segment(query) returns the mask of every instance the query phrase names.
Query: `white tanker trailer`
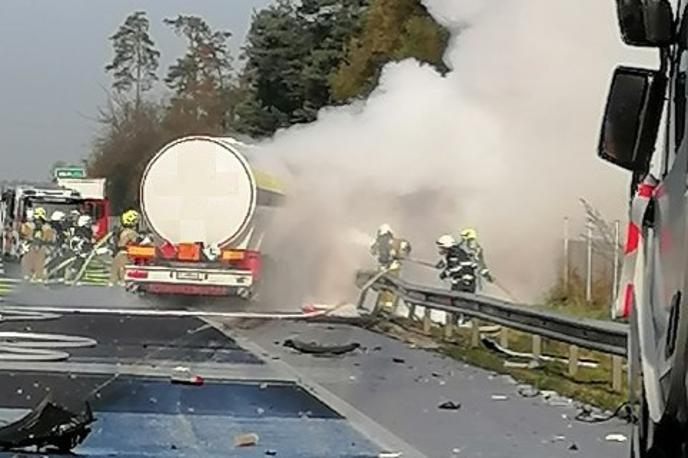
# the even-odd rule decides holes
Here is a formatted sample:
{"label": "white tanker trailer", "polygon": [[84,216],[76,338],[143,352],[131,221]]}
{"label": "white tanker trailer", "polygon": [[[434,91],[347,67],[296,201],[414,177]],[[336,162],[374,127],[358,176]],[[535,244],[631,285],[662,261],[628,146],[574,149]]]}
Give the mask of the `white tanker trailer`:
{"label": "white tanker trailer", "polygon": [[230,138],[192,136],[178,139],[163,147],[149,162],[143,174],[140,186],[141,211],[145,224],[153,234],[154,245],[130,245],[127,250],[130,261],[125,270],[126,285],[144,293],[216,296],[238,295],[246,298],[252,294],[261,275],[262,261],[261,246],[271,214],[284,201],[284,193],[278,181],[274,177],[259,171],[249,164],[254,147]]}

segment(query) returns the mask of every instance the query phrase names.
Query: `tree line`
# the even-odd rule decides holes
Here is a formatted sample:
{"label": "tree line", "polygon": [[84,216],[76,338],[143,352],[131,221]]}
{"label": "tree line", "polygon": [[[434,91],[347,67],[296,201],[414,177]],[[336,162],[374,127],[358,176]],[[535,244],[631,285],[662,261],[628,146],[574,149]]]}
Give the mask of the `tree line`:
{"label": "tree line", "polygon": [[[187,15],[161,19],[185,44],[185,51],[163,73],[160,69],[161,55],[150,32],[150,20],[143,10],[129,15],[110,38],[114,56],[104,69],[112,78],[111,92],[107,102],[98,112],[100,128],[88,161],[90,174],[108,177],[108,192],[115,211],[137,204],[139,179],[147,162],[158,149],[172,139],[191,134],[234,135],[261,138],[294,124],[312,122],[321,108],[366,97],[376,86],[382,68],[387,62],[413,57],[443,72],[448,70],[441,59],[448,40],[448,32],[437,24],[418,0],[276,0],[273,4],[253,14],[249,31],[239,56],[233,56],[229,48],[230,30],[214,30],[202,17]],[[158,82],[164,83],[164,94],[154,90]]]}

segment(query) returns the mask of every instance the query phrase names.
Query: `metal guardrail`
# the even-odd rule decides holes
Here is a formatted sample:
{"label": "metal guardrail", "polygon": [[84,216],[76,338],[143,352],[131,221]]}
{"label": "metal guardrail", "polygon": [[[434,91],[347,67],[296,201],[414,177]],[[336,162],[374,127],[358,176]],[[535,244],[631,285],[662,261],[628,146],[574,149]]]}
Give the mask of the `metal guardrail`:
{"label": "metal guardrail", "polygon": [[628,326],[620,323],[573,317],[524,305],[520,305],[480,295],[449,291],[409,283],[403,280],[387,275],[381,275],[373,281],[375,275],[370,273],[358,273],[357,283],[362,287],[359,306],[362,306],[370,289],[389,291],[412,306],[420,306],[430,310],[437,310],[456,315],[462,314],[474,318],[487,321],[517,330],[556,340],[577,346],[617,356],[625,357],[627,353],[627,344]]}

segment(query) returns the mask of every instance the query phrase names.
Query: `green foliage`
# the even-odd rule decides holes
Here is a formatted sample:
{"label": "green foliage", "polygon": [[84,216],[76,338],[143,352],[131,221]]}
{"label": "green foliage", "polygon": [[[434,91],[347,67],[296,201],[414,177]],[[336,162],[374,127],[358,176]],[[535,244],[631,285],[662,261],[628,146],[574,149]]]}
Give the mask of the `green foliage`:
{"label": "green foliage", "polygon": [[110,37],[114,51],[114,58],[105,68],[107,72],[112,73],[113,79],[112,88],[121,95],[134,89],[137,106],[140,102],[142,93],[150,90],[157,79],[157,72],[160,54],[149,34],[149,22],[144,11],[138,11],[128,16],[115,34]]}
{"label": "green foliage", "polygon": [[[390,61],[413,56],[446,71],[441,61],[448,34],[434,22],[418,0],[277,0],[273,4],[255,13],[243,50],[244,68],[239,76],[234,73],[228,43],[230,31],[214,30],[199,16],[183,15],[163,20],[186,44],[185,52],[173,62],[167,70],[164,81],[171,94],[162,96],[159,101],[142,101],[141,94],[151,89],[156,79],[160,54],[148,34],[149,24],[144,12],[134,12],[111,38],[116,56],[105,69],[113,75],[115,94],[100,115],[101,128],[89,160],[90,173],[108,178],[108,192],[116,211],[136,204],[139,179],[148,159],[169,140],[188,134],[226,135],[239,132],[254,137],[266,136],[293,124],[313,121],[322,107],[367,94],[376,84],[381,66]],[[135,102],[131,104],[126,96],[134,88],[136,93]]]}
{"label": "green foliage", "polygon": [[228,41],[231,36],[230,31],[214,31],[201,17],[180,15],[173,19],[164,19],[164,23],[170,26],[176,34],[185,40],[187,46],[186,53],[180,57],[169,67],[165,81],[174,94],[171,108],[176,118],[185,118],[189,123],[205,125],[213,128],[220,127],[227,129],[230,121],[227,117],[232,96],[232,57],[228,47]]}
{"label": "green foliage", "polygon": [[238,129],[253,136],[271,135],[276,130],[293,124],[313,121],[319,109],[332,103],[329,75],[338,67],[344,58],[345,44],[351,35],[358,32],[362,14],[367,4],[367,0],[304,0],[298,5],[287,0],[280,0],[275,4],[255,14],[253,19],[244,50],[246,60],[245,75],[245,98],[237,109]]}
{"label": "green foliage", "polygon": [[365,15],[365,24],[361,33],[350,40],[346,59],[330,77],[332,92],[335,100],[342,101],[368,95],[377,84],[382,66],[391,61],[396,61],[411,57],[432,65],[441,72],[446,72],[447,68],[442,59],[449,36],[448,32],[435,22],[419,0],[373,0]]}

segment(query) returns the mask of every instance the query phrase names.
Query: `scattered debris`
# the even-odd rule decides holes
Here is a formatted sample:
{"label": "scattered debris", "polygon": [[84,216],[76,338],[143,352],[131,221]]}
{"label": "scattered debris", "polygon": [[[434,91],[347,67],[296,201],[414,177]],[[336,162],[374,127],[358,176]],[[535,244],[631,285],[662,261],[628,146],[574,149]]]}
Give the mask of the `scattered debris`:
{"label": "scattered debris", "polygon": [[491,396],[491,399],[494,401],[500,401],[507,400],[508,398],[508,396],[499,394],[495,394]]}
{"label": "scattered debris", "polygon": [[565,441],[566,439],[566,437],[562,435],[556,435],[552,437],[551,442],[556,442]]}
{"label": "scattered debris", "polygon": [[267,388],[268,386],[269,385],[265,382],[264,382],[259,385],[259,389],[263,390]]}
{"label": "scattered debris", "polygon": [[95,421],[89,404],[85,402],[83,411],[76,413],[72,412],[61,406],[54,403],[47,396],[38,406],[23,417],[16,421],[0,428],[0,449],[7,450],[30,447],[34,447],[38,450],[48,447],[54,447],[64,453],[68,452],[84,441],[91,431],[89,425]]}
{"label": "scattered debris", "polygon": [[627,441],[627,437],[625,435],[618,433],[613,433],[605,436],[605,440],[611,442],[623,442]]}
{"label": "scattered debris", "polygon": [[188,367],[181,366],[177,366],[173,371],[170,379],[172,384],[198,385],[203,385],[204,381],[202,377],[198,375],[192,374]]}
{"label": "scattered debris", "polygon": [[259,439],[258,435],[254,433],[248,433],[244,434],[240,434],[234,437],[234,447],[242,447],[253,446],[257,444]]}
{"label": "scattered debris", "polygon": [[524,384],[526,385],[520,385],[517,387],[517,391],[520,396],[527,398],[533,398],[538,396],[541,394],[540,390],[530,385]]}
{"label": "scattered debris", "polygon": [[398,458],[402,456],[402,453],[400,452],[381,452],[378,454],[378,458]]}
{"label": "scattered debris", "polygon": [[177,446],[175,444],[171,444],[170,447],[171,450],[177,450]]}
{"label": "scattered debris", "polygon": [[574,451],[578,451],[578,447],[576,443],[571,443],[571,444],[568,448],[569,450]]}
{"label": "scattered debris", "polygon": [[275,456],[277,455],[277,451],[275,450],[269,449],[265,451],[265,455],[268,456]]}
{"label": "scattered debris", "polygon": [[257,414],[260,415],[264,414],[265,410],[263,408],[259,407],[256,410]]}
{"label": "scattered debris", "polygon": [[442,403],[438,406],[439,409],[446,410],[456,410],[460,409],[462,405],[459,403],[451,401],[447,401]]}
{"label": "scattered debris", "polygon": [[341,355],[355,350],[359,348],[360,344],[356,342],[340,345],[323,345],[313,342],[308,343],[297,339],[288,339],[284,341],[283,346],[296,350],[302,353],[318,355]]}
{"label": "scattered debris", "polygon": [[393,362],[402,364],[405,363],[405,360],[402,358],[395,357],[391,359]]}
{"label": "scattered debris", "polygon": [[376,346],[372,348],[372,351],[381,351],[382,349],[382,347],[380,346]]}
{"label": "scattered debris", "polygon": [[[493,339],[483,337],[481,340],[482,345],[486,348],[490,350],[513,358],[517,358],[533,360],[540,360],[538,363],[553,361],[561,363],[568,364],[568,359],[560,357],[545,355],[541,355],[537,357],[530,353],[514,351],[503,347]],[[599,367],[599,362],[591,359],[579,359],[578,363],[578,367],[595,368]]]}
{"label": "scattered debris", "polygon": [[461,451],[461,449],[457,448],[453,448],[452,450],[452,454],[459,454]]}

